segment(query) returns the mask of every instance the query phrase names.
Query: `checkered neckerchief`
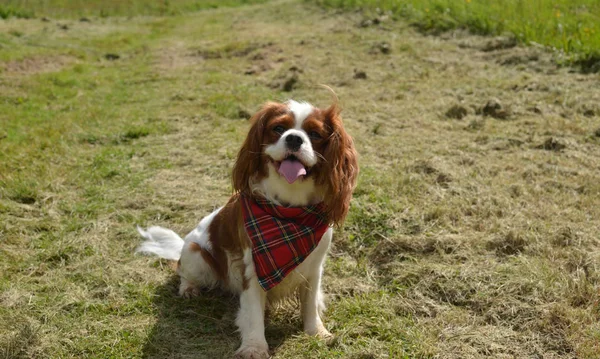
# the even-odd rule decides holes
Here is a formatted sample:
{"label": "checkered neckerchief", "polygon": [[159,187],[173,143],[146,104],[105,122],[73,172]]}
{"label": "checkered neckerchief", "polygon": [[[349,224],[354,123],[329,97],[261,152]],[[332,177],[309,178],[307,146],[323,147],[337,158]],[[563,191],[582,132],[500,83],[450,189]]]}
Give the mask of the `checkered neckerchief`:
{"label": "checkered neckerchief", "polygon": [[241,195],[245,229],[252,242],[252,253],[258,280],[262,288],[266,291],[272,288],[282,281],[287,275],[307,258],[310,253],[314,250],[329,226],[324,217],[324,204],[320,204],[302,207],[288,207],[278,206],[265,199],[257,198],[251,198]]}

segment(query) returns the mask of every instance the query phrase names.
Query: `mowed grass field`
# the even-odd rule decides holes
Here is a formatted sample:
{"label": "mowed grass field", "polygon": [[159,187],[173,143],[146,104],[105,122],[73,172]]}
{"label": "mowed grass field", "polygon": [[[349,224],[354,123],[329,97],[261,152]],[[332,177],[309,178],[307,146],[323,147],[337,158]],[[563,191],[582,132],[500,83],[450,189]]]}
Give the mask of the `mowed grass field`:
{"label": "mowed grass field", "polygon": [[424,31],[437,33],[458,28],[467,29],[473,33],[488,35],[509,35],[521,43],[541,45],[556,51],[557,61],[569,64],[577,64],[583,71],[600,72],[600,2],[593,0],[536,0],[532,1],[516,0],[412,0],[405,1],[393,0],[316,0],[317,3],[334,7],[367,9],[381,13],[388,12],[403,18]]}
{"label": "mowed grass field", "polygon": [[190,301],[176,296],[177,281],[170,262],[132,254],[140,241],[135,225],[163,225],[185,235],[202,217],[225,202],[231,193],[230,170],[248,128],[247,118],[266,101],[293,98],[327,106],[331,96],[317,84],[329,84],[339,94],[347,129],[354,137],[360,156],[361,176],[344,230],[335,233],[334,246],[326,264],[324,283],[328,306],[324,323],[337,339],[327,343],[303,334],[297,306],[293,301],[270,311],[266,333],[275,358],[600,358],[600,91],[599,75],[574,73],[555,65],[550,55],[536,48],[521,48],[501,38],[486,38],[458,32],[426,37],[404,22],[383,18],[365,27],[365,15],[330,11],[307,2],[288,0],[187,12],[106,15],[77,8],[60,18],[35,7],[35,19],[10,18],[0,21],[0,358],[229,358],[240,343],[234,323],[237,299],[214,291]]}

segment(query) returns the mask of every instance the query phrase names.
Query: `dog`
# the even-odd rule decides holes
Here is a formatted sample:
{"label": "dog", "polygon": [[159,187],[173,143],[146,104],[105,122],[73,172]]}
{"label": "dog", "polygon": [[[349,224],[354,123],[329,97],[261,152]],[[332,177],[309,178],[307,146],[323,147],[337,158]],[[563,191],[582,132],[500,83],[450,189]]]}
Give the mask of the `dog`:
{"label": "dog", "polygon": [[326,338],[331,336],[320,318],[324,309],[321,283],[324,261],[332,240],[333,227],[341,225],[347,214],[359,171],[356,151],[352,139],[344,129],[337,100],[330,107],[319,109],[308,103],[291,100],[284,103],[268,102],[250,119],[251,128],[237,156],[232,175],[234,193],[227,204],[202,219],[197,227],[183,239],[171,230],[156,226],[137,230],[146,239],[136,251],[178,261],[177,272],[180,277],[179,295],[187,298],[200,295],[200,288],[220,287],[239,296],[240,306],[236,321],[241,337],[241,345],[235,354],[235,358],[269,358],[269,351],[264,332],[264,319],[265,307],[293,294],[299,294],[304,331],[310,335]]}

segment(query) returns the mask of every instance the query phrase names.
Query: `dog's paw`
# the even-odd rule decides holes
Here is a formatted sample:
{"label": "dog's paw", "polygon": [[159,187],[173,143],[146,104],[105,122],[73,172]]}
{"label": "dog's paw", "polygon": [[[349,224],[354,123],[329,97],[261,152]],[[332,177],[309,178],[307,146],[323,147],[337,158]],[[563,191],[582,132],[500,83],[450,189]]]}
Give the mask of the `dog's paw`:
{"label": "dog's paw", "polygon": [[187,299],[191,299],[192,298],[197,297],[201,294],[201,290],[198,287],[194,286],[188,286],[185,288],[180,288],[180,294],[183,298]]}
{"label": "dog's paw", "polygon": [[305,328],[305,332],[311,336],[315,336],[321,339],[325,340],[329,340],[333,339],[334,336],[323,326],[318,326],[320,327],[312,328]]}
{"label": "dog's paw", "polygon": [[235,359],[267,359],[270,357],[268,349],[268,346],[243,346],[239,348],[236,352],[234,356]]}
{"label": "dog's paw", "polygon": [[328,330],[323,327],[314,335],[321,339],[325,340],[329,340],[333,338],[333,334],[331,334]]}

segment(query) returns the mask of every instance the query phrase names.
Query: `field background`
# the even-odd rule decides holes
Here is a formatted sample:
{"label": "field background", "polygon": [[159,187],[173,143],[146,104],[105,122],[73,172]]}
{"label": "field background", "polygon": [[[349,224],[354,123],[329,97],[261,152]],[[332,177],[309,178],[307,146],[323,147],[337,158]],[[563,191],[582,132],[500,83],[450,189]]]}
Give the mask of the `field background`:
{"label": "field background", "polygon": [[[521,47],[509,36],[478,36],[457,25],[435,35],[412,20],[362,2],[365,11],[349,11],[347,4],[289,0],[269,2],[132,1],[129,9],[116,2],[80,2],[8,0],[0,6],[0,70],[0,358],[218,358],[230,356],[239,344],[234,322],[236,299],[215,291],[189,301],[176,296],[177,281],[169,262],[132,255],[140,240],[134,225],[164,225],[184,235],[231,194],[230,170],[248,127],[246,119],[266,101],[293,98],[327,106],[331,97],[316,85],[329,84],[339,95],[347,128],[354,137],[360,154],[361,176],[344,230],[336,233],[323,280],[329,303],[325,323],[337,338],[328,344],[302,334],[298,312],[292,303],[270,311],[266,334],[275,358],[600,358],[600,83],[598,74],[578,72],[580,68],[557,65],[557,55],[537,46]],[[426,2],[411,2],[416,10]]]}
{"label": "field background", "polygon": [[318,4],[348,9],[358,9],[376,11],[380,13],[388,12],[394,16],[400,17],[425,32],[438,33],[454,29],[467,29],[472,33],[484,35],[507,35],[521,43],[542,46],[555,52],[558,62],[576,65],[586,72],[600,72],[600,2],[593,0],[491,0],[319,0],[315,0]]}

